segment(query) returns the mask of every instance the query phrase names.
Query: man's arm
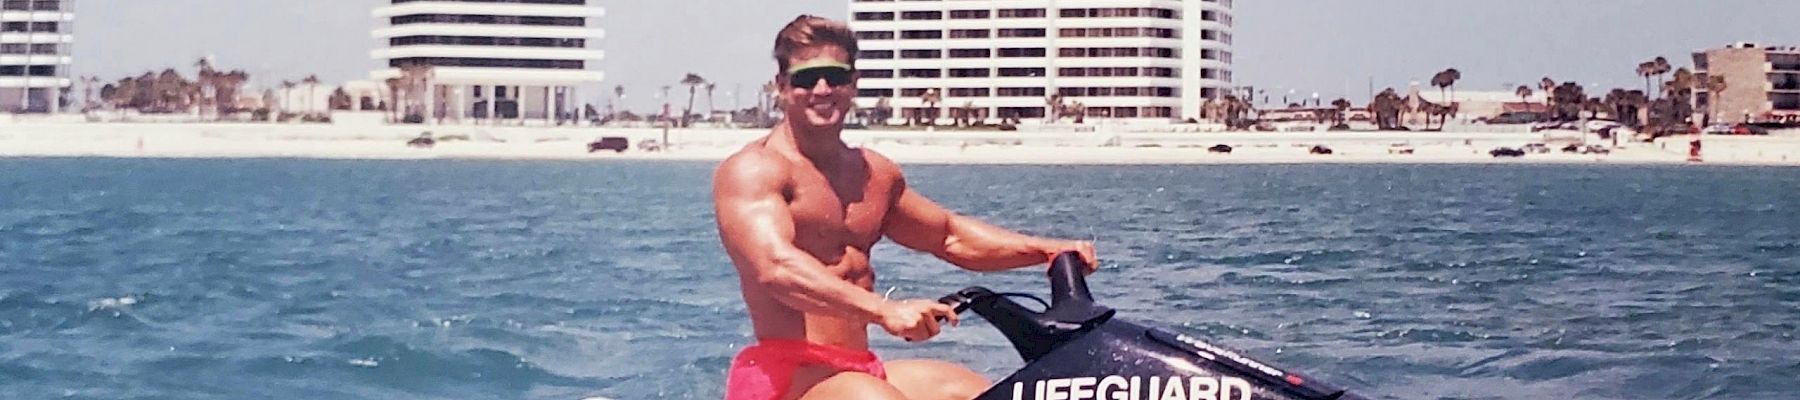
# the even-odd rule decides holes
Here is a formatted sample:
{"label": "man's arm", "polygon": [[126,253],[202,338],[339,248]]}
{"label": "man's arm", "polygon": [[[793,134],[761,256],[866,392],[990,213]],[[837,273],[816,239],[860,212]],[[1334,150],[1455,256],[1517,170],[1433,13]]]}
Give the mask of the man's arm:
{"label": "man's arm", "polygon": [[848,282],[830,272],[816,258],[794,246],[795,227],[783,190],[785,171],[784,161],[765,153],[746,151],[727,160],[720,166],[714,177],[714,199],[720,236],[726,250],[746,282],[761,286],[765,293],[788,306],[807,313],[819,313],[846,319],[877,320],[886,301],[868,290]]}
{"label": "man's arm", "polygon": [[968,270],[986,272],[999,271],[1046,263],[1056,254],[1066,251],[1078,251],[1089,264],[1089,274],[1097,267],[1092,244],[1087,242],[1048,239],[1024,235],[971,218],[953,213],[911,189],[902,178],[896,181],[897,198],[884,223],[884,234],[902,246],[931,254]]}

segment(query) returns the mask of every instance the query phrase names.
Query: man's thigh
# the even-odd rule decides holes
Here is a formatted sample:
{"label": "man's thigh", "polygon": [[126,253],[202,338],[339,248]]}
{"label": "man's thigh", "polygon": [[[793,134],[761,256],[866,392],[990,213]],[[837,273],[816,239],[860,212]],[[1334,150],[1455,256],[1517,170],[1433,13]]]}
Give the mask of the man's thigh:
{"label": "man's thigh", "polygon": [[935,360],[898,360],[884,363],[889,383],[912,400],[967,400],[972,399],[988,389],[992,385],[986,378],[962,366],[947,362]]}
{"label": "man's thigh", "polygon": [[907,396],[886,381],[871,375],[859,372],[838,372],[804,368],[796,372],[786,399],[812,400],[859,399],[884,400],[908,400]]}

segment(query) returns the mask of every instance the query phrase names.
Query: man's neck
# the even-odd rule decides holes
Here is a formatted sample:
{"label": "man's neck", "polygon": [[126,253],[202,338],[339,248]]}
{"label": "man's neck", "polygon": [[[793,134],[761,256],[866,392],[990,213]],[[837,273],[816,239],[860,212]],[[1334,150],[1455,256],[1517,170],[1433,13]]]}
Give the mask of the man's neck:
{"label": "man's neck", "polygon": [[842,127],[822,128],[804,128],[792,123],[791,119],[784,121],[777,131],[785,140],[792,144],[801,155],[816,164],[831,164],[836,163],[846,145],[841,140]]}

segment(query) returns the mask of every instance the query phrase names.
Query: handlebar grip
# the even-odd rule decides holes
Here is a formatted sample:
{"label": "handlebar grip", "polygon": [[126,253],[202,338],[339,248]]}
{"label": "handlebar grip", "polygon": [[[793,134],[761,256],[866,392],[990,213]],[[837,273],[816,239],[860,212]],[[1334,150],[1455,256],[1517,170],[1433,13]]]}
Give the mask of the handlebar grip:
{"label": "handlebar grip", "polygon": [[1080,300],[1091,303],[1093,299],[1085,279],[1085,272],[1089,267],[1084,259],[1076,252],[1070,251],[1058,254],[1053,260],[1048,273],[1051,282],[1052,306],[1063,303],[1068,300]]}

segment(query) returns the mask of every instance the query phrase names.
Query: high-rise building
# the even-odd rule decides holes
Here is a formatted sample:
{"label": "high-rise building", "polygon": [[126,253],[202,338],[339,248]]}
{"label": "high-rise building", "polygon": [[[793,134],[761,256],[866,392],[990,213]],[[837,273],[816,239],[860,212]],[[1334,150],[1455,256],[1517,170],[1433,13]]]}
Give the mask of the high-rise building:
{"label": "high-rise building", "polygon": [[[1721,48],[1704,50],[1694,53],[1695,72],[1698,79],[1696,110],[1699,118],[1719,122],[1743,122],[1800,119],[1800,47],[1763,47],[1750,43],[1739,43]],[[1724,77],[1725,90],[1719,93],[1711,93],[1706,86],[1711,76]]]}
{"label": "high-rise building", "polygon": [[0,112],[56,113],[61,111],[73,82],[69,71],[73,60],[70,52],[73,41],[74,0],[0,0]]}
{"label": "high-rise building", "polygon": [[[1175,120],[1200,117],[1203,102],[1226,96],[1232,81],[1232,0],[852,0],[850,24],[861,45],[857,66],[861,73],[857,104],[863,109],[875,108],[885,97],[899,119],[936,116],[947,120],[965,116],[983,120],[995,118],[1038,119],[1056,115],[1049,98],[1059,96],[1067,112],[1080,102],[1087,117]],[[921,97],[934,92],[942,100],[930,108]]]}
{"label": "high-rise building", "polygon": [[605,74],[594,65],[605,57],[597,42],[605,35],[597,20],[605,15],[604,9],[584,0],[391,0],[391,4],[375,9],[372,15],[386,23],[373,30],[373,36],[387,43],[371,53],[387,67],[370,73],[374,81],[387,82],[401,93],[414,92],[401,97],[400,111],[430,121],[564,120],[573,118],[581,107],[577,91],[581,85],[601,82]]}

